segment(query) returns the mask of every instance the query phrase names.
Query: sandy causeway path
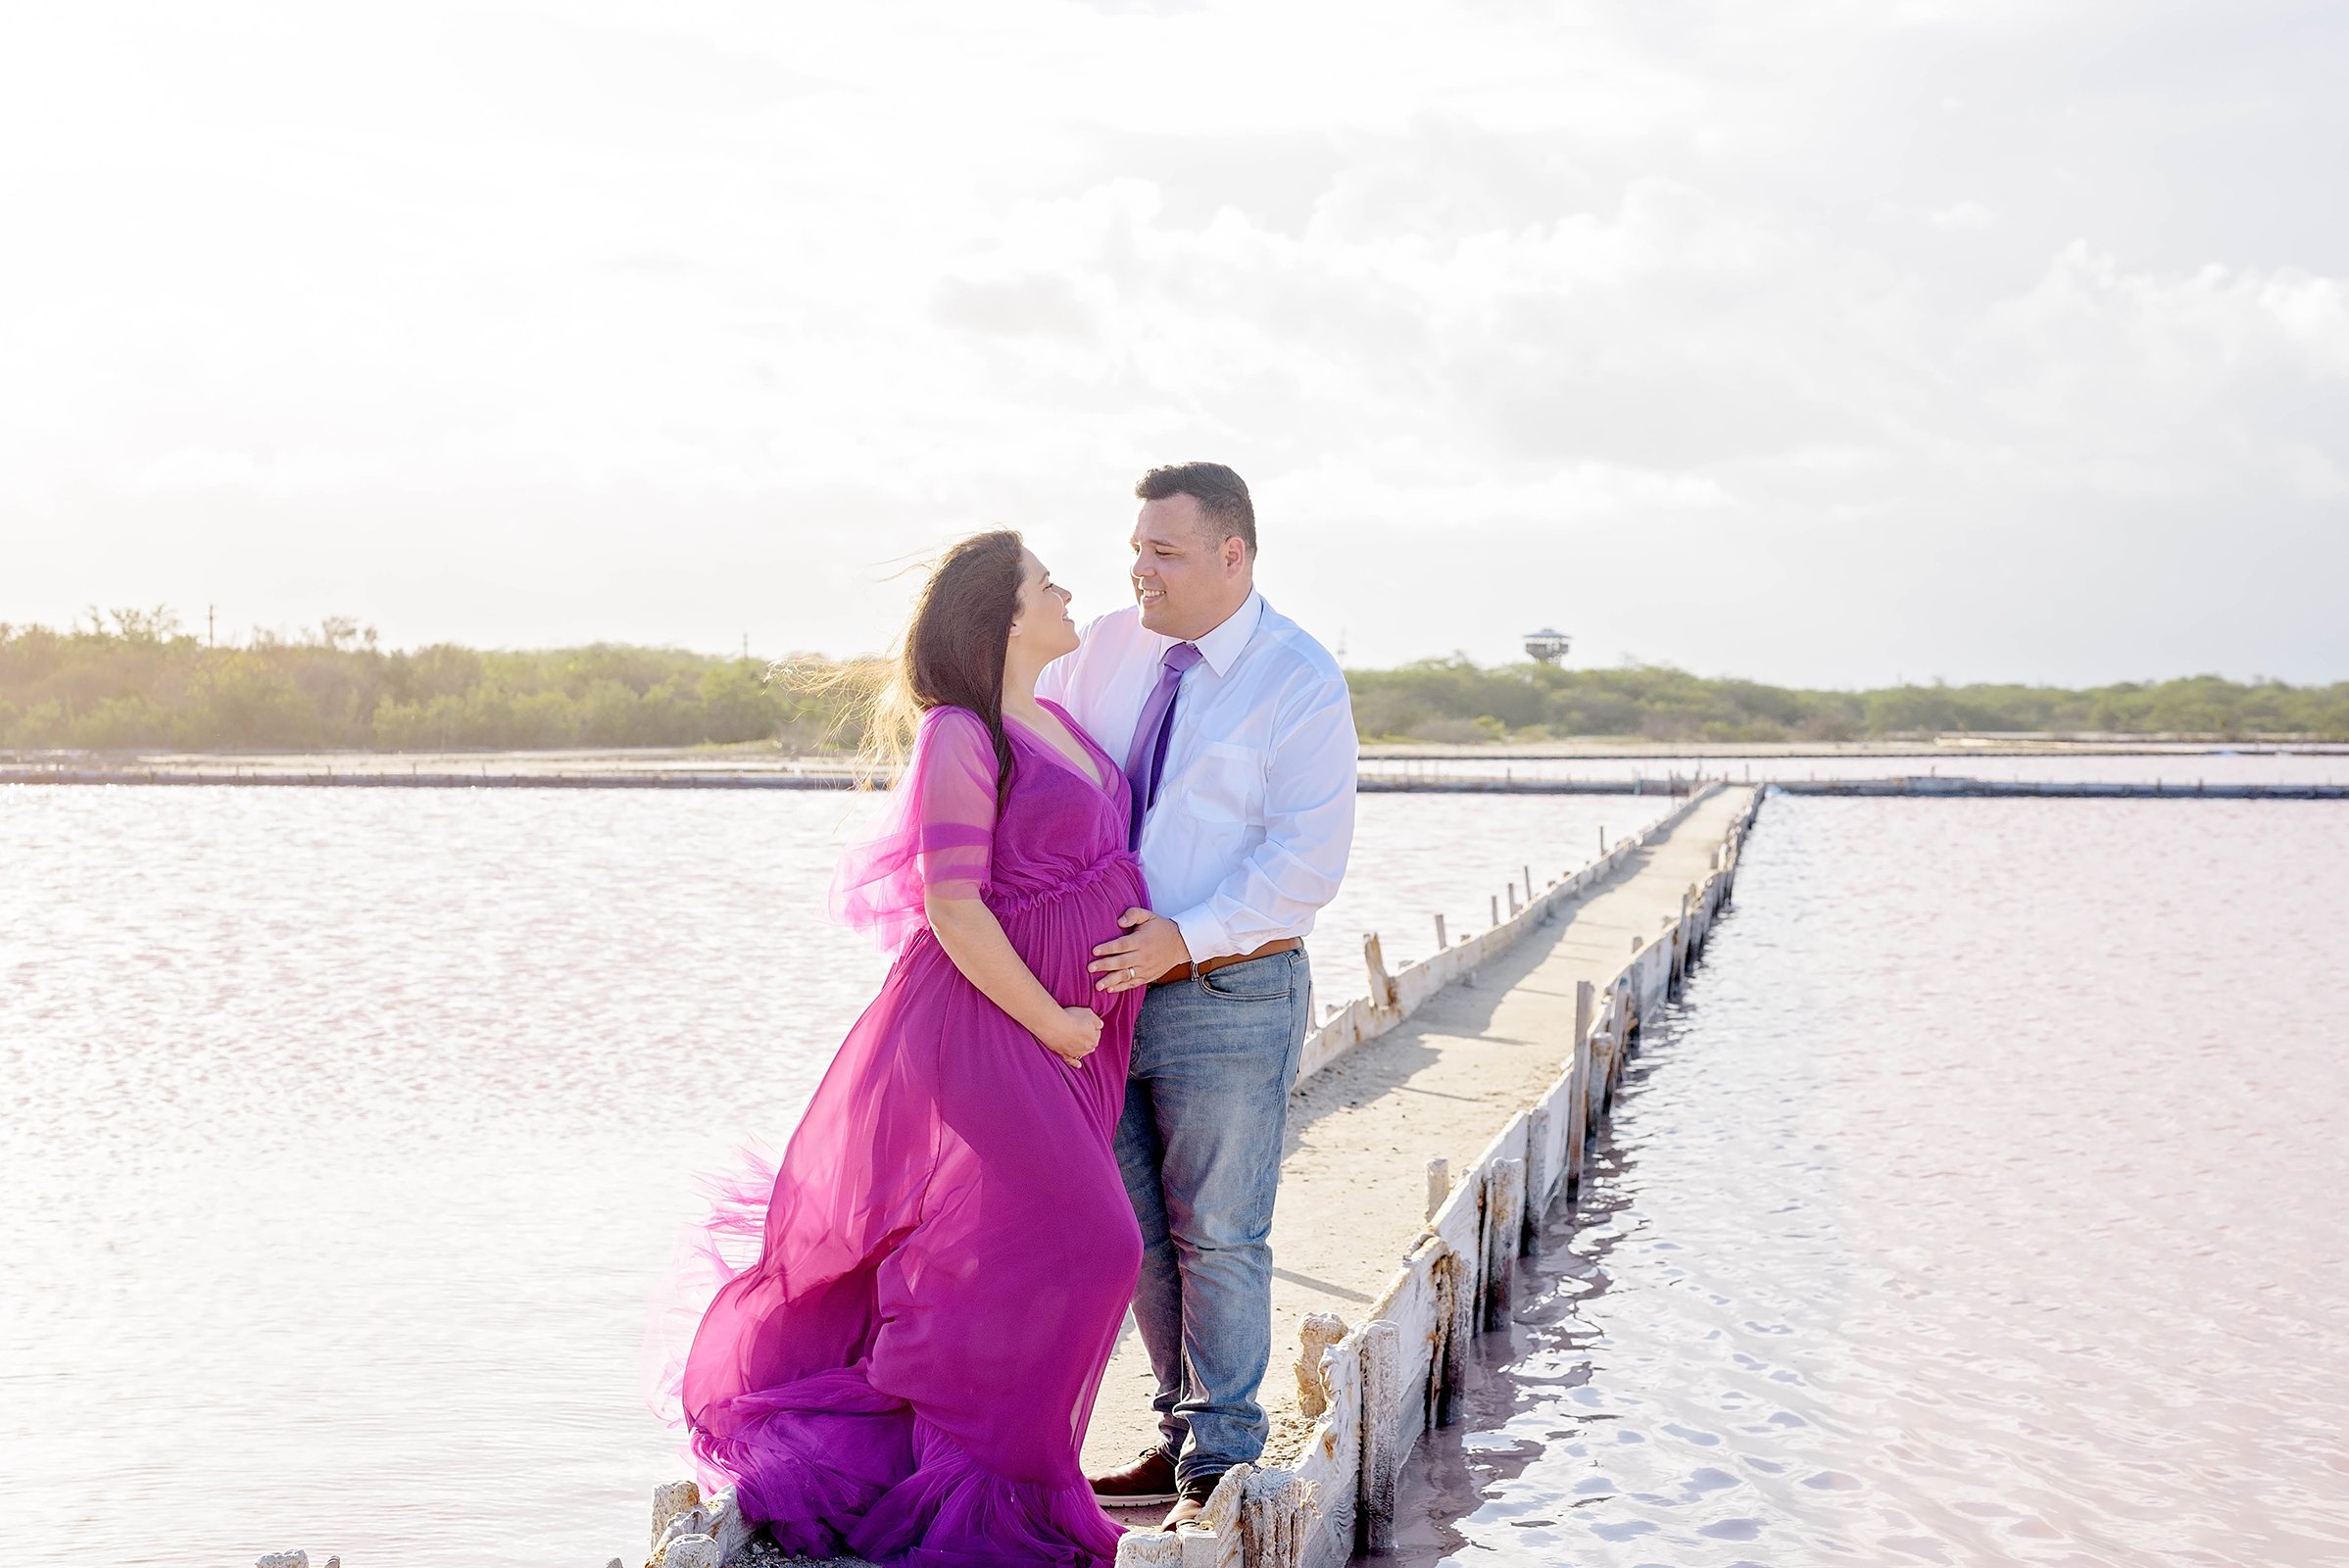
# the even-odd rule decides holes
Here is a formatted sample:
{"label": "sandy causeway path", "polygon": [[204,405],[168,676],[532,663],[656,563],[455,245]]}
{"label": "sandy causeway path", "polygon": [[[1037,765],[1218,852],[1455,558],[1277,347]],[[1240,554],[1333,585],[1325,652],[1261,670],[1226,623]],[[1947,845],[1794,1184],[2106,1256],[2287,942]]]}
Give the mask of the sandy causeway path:
{"label": "sandy causeway path", "polygon": [[[1294,1457],[1310,1429],[1298,1412],[1294,1368],[1301,1320],[1310,1312],[1333,1312],[1357,1327],[1424,1231],[1428,1160],[1442,1155],[1463,1171],[1514,1115],[1556,1080],[1570,1053],[1576,981],[1609,981],[1630,956],[1633,936],[1651,940],[1666,917],[1678,917],[1683,893],[1706,876],[1713,854],[1750,799],[1750,789],[1732,788],[1705,802],[1675,829],[1472,976],[1432,997],[1404,1025],[1361,1046],[1302,1085],[1292,1102],[1274,1230],[1273,1360],[1260,1396],[1274,1423],[1265,1460],[1276,1465]],[[1147,1356],[1129,1322],[1104,1381],[1084,1450],[1089,1473],[1124,1464],[1154,1438]],[[1346,975],[1328,988],[1353,990],[1364,982]]]}

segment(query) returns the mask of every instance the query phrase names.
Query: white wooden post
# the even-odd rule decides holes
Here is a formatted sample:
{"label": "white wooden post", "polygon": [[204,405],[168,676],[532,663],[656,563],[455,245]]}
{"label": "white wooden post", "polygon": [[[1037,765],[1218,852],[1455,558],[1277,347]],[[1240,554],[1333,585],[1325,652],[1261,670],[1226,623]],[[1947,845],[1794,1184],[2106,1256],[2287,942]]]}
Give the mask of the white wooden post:
{"label": "white wooden post", "polygon": [[1447,1253],[1445,1278],[1447,1291],[1442,1302],[1447,1314],[1444,1335],[1443,1359],[1443,1384],[1439,1405],[1440,1422],[1447,1425],[1455,1413],[1457,1397],[1464,1387],[1471,1340],[1477,1330],[1482,1287],[1481,1258],[1476,1254],[1455,1250]]}
{"label": "white wooden post", "polygon": [[1250,1568],[1301,1568],[1304,1541],[1300,1539],[1309,1524],[1308,1501],[1302,1481],[1292,1473],[1258,1472],[1247,1492],[1242,1510],[1242,1532]]}
{"label": "white wooden post", "polygon": [[1363,945],[1370,989],[1370,998],[1374,1007],[1391,1010],[1398,1006],[1396,986],[1384,961],[1382,945],[1377,932],[1364,933]]}
{"label": "white wooden post", "polygon": [[1496,1160],[1490,1170],[1487,1189],[1490,1221],[1487,1232],[1488,1248],[1482,1324],[1487,1331],[1505,1326],[1513,1306],[1515,1261],[1525,1198],[1525,1162],[1521,1157]]}
{"label": "white wooden post", "polygon": [[1346,1337],[1347,1325],[1335,1314],[1318,1312],[1306,1315],[1299,1327],[1299,1350],[1295,1366],[1300,1414],[1309,1420],[1320,1417],[1328,1407],[1329,1391],[1324,1381],[1322,1366],[1324,1352]]}
{"label": "white wooden post", "polygon": [[1569,1098],[1569,1115],[1563,1162],[1563,1185],[1570,1195],[1579,1193],[1584,1167],[1591,1092],[1592,1054],[1590,1035],[1595,1022],[1594,986],[1588,979],[1577,981],[1573,1048],[1569,1060],[1573,1085]]}
{"label": "white wooden post", "polygon": [[1551,1174],[1549,1146],[1552,1124],[1550,1106],[1545,1102],[1533,1107],[1528,1119],[1525,1190],[1519,1246],[1519,1252],[1530,1253],[1535,1250],[1550,1193]]}
{"label": "white wooden post", "polygon": [[1374,1320],[1365,1327],[1362,1340],[1360,1508],[1357,1517],[1357,1546],[1369,1552],[1385,1552],[1395,1546],[1395,1494],[1401,1459],[1400,1399],[1401,1348],[1399,1328],[1392,1321]]}

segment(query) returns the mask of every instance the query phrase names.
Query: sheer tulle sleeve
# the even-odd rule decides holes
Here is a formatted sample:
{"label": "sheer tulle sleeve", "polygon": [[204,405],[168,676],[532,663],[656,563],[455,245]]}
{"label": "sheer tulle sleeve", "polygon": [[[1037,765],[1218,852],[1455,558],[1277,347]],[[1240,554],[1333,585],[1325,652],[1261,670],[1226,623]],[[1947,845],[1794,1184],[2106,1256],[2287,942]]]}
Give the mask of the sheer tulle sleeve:
{"label": "sheer tulle sleeve", "polygon": [[998,763],[991,736],[979,716],[962,708],[939,707],[925,714],[911,757],[875,830],[842,856],[832,887],[831,907],[835,919],[870,932],[881,947],[894,952],[925,924],[923,898],[929,890],[974,898],[987,889],[997,805]]}

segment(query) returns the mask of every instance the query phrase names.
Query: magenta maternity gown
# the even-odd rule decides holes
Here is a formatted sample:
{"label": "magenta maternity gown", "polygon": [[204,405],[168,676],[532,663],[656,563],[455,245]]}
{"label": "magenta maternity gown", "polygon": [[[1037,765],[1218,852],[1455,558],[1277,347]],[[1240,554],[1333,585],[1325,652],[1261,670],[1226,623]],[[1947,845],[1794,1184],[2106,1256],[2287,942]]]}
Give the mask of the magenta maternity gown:
{"label": "magenta maternity gown", "polygon": [[[1089,950],[1117,933],[1120,912],[1149,902],[1138,862],[1125,848],[1128,801],[1123,773],[1087,739],[1089,772],[1014,722],[1012,786],[999,815],[995,752],[982,721],[964,709],[932,710],[880,833],[843,860],[835,910],[901,949],[877,997],[850,1031],[786,1148],[765,1212],[759,1260],[724,1286],[702,1319],[683,1371],[682,1401],[700,1458],[734,1482],[742,1508],[788,1549],[818,1556],[850,1551],[891,1568],[1000,1568],[1006,1564],[1101,1565],[1113,1556],[1119,1529],[1096,1504],[1078,1464],[1081,1439],[1138,1272],[1140,1239],[1111,1150],[1142,991],[1096,993]],[[1025,961],[1058,1002],[1102,1012],[1101,1046],[1081,1066],[1065,1062],[969,984],[921,921],[922,892],[939,886],[981,895]]]}

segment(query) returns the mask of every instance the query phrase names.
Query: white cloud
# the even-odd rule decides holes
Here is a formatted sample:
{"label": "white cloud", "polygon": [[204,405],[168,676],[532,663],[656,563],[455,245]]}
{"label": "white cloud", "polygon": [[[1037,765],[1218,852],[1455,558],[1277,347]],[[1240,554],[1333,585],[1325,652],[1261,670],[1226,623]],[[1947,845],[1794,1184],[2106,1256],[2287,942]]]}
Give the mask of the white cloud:
{"label": "white cloud", "polygon": [[1960,231],[1985,229],[1996,225],[1996,215],[1988,208],[1974,201],[1960,201],[1928,214],[1926,220],[1936,228]]}

